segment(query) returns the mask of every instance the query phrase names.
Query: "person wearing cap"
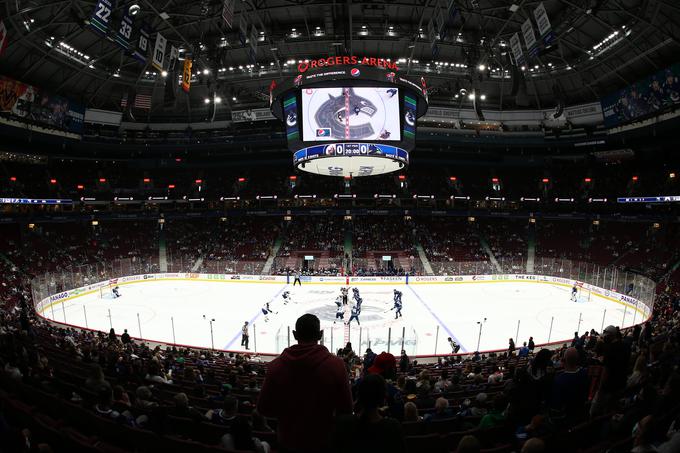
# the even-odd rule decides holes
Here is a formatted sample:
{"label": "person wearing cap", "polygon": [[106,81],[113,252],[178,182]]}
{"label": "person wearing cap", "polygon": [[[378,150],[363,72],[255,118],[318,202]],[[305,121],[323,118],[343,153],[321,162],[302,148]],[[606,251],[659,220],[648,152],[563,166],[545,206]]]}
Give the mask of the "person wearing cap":
{"label": "person wearing cap", "polygon": [[353,406],[348,377],[343,361],[329,352],[324,346],[318,344],[323,334],[318,317],[307,313],[297,320],[293,334],[298,344],[285,349],[280,356],[269,364],[257,404],[257,410],[264,416],[278,419],[279,451],[284,452],[308,453],[328,451],[330,436],[336,414],[350,414]]}

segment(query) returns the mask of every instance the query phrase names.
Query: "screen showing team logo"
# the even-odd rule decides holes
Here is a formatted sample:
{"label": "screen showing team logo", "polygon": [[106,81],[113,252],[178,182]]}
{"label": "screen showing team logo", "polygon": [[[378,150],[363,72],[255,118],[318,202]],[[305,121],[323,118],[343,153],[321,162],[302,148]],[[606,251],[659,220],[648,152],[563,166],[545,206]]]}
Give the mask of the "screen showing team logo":
{"label": "screen showing team logo", "polygon": [[303,141],[331,141],[352,140],[401,141],[399,89],[391,87],[341,87],[339,88],[309,88],[302,91]]}

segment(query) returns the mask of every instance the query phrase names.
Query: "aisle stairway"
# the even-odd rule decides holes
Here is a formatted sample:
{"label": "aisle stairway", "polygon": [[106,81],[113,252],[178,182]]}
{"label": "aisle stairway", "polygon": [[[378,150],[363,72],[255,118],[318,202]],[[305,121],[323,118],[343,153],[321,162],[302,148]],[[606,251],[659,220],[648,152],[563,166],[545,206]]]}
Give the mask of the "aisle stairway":
{"label": "aisle stairway", "polygon": [[494,267],[497,272],[502,273],[502,269],[488,243],[484,237],[481,234],[479,237],[480,244],[488,256],[490,261]]}
{"label": "aisle stairway", "polygon": [[164,231],[162,228],[159,233],[159,264],[160,272],[163,273],[168,272],[167,251]]}
{"label": "aisle stairway", "polygon": [[526,270],[527,274],[533,274],[535,269],[535,259],[536,245],[535,228],[529,228],[528,240]]}
{"label": "aisle stairway", "polygon": [[266,275],[270,274],[273,266],[274,261],[281,247],[282,243],[282,238],[280,235],[275,241],[271,251],[267,260],[261,272],[262,275]]}
{"label": "aisle stairway", "polygon": [[426,275],[434,275],[434,272],[432,267],[421,244],[420,243],[416,243],[416,247],[421,263],[422,261],[423,269]]}

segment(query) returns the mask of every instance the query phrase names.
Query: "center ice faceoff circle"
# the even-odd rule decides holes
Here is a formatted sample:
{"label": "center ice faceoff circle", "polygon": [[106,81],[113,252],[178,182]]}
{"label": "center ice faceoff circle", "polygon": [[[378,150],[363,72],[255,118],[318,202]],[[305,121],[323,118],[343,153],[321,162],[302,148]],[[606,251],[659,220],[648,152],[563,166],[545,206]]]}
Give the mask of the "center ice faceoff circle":
{"label": "center ice faceoff circle", "polygon": [[[116,279],[120,297],[100,289],[104,282],[50,296],[39,304],[38,313],[57,322],[104,331],[112,327],[120,334],[125,328],[132,336],[165,343],[241,351],[241,327],[248,320],[250,328],[250,352],[276,354],[295,342],[293,332],[296,319],[305,312],[319,316],[324,331],[323,344],[334,351],[349,342],[362,353],[369,347],[378,352],[387,351],[397,354],[403,349],[410,355],[429,355],[450,353],[449,337],[461,346],[460,353],[506,348],[510,337],[520,345],[531,336],[537,344],[571,339],[575,331],[598,330],[610,324],[626,327],[644,321],[649,315],[649,309],[631,297],[587,285],[578,289],[576,296],[572,296],[573,280],[542,277],[543,281],[522,279],[517,276],[500,281],[495,276],[441,277],[413,278],[406,284],[406,278],[354,277],[348,282],[346,277],[310,277],[295,287],[283,276],[211,276],[200,274],[157,274],[152,277],[134,276]],[[394,290],[400,291],[401,317],[398,316]],[[347,288],[347,306],[342,303],[341,288]]]}

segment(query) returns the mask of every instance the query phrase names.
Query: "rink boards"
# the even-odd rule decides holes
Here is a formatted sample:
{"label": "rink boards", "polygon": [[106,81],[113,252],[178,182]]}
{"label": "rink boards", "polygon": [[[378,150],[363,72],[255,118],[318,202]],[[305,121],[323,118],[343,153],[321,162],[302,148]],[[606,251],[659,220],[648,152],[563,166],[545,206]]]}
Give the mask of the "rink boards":
{"label": "rink boards", "polygon": [[[595,297],[622,305],[638,313],[645,322],[651,315],[651,308],[644,302],[625,294],[566,278],[531,274],[497,274],[491,275],[443,276],[404,276],[400,277],[386,276],[357,277],[337,276],[301,276],[302,284],[346,286],[383,285],[458,285],[501,283],[518,283],[545,284],[570,288],[577,284],[580,291],[586,291],[589,297]],[[235,274],[169,273],[157,273],[126,276],[99,282],[51,295],[36,303],[36,312],[44,317],[46,312],[69,301],[97,293],[103,287],[110,285],[124,286],[163,281],[182,281],[239,284],[271,284],[284,285],[293,283],[294,276],[247,275]]]}

